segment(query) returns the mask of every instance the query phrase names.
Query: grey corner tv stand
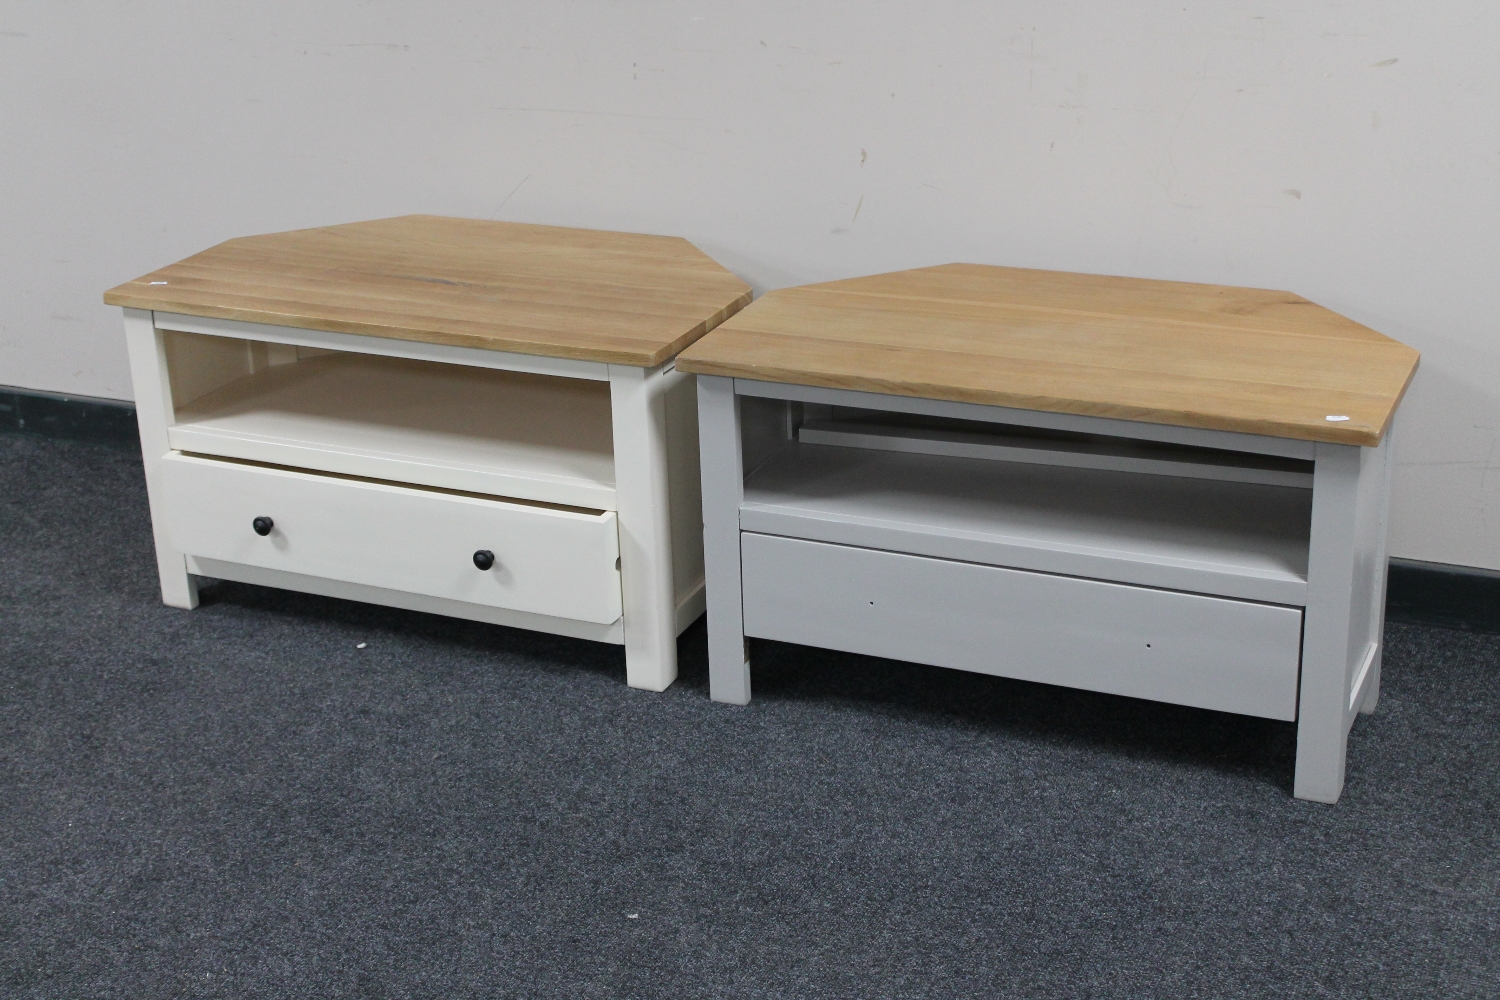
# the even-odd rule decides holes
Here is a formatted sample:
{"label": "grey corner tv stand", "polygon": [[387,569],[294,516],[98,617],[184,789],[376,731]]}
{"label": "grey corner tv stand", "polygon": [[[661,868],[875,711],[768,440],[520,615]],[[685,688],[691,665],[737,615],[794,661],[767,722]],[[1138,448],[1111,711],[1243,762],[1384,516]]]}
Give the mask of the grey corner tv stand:
{"label": "grey corner tv stand", "polygon": [[1343,790],[1347,733],[1358,713],[1376,709],[1380,678],[1391,423],[1419,359],[1416,351],[1290,293],[969,265],[949,265],[771,292],[680,355],[678,369],[697,373],[712,698],[744,705],[751,695],[748,635],[1280,720],[1297,723],[1296,796],[1333,803]]}

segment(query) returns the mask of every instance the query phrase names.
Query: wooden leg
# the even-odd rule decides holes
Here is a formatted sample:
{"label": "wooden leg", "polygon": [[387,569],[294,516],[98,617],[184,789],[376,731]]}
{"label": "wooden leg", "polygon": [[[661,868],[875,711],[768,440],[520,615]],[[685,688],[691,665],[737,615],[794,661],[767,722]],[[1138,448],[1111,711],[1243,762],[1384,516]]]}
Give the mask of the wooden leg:
{"label": "wooden leg", "polygon": [[610,365],[617,512],[619,522],[627,682],[632,687],[661,692],[677,677],[676,638],[665,390],[668,381],[661,370]]}
{"label": "wooden leg", "polygon": [[742,705],[751,701],[750,670],[742,616],[739,508],[743,499],[743,475],[740,402],[729,377],[698,376],[700,449],[709,648],[710,692],[712,700]]}
{"label": "wooden leg", "polygon": [[171,449],[166,436],[174,413],[162,334],[156,331],[151,311],[126,308],[124,312],[124,322],[156,551],[163,601],[170,606],[191,610],[198,605],[197,578],[187,571],[184,554],[172,548],[166,519],[162,507],[159,467],[162,459]]}

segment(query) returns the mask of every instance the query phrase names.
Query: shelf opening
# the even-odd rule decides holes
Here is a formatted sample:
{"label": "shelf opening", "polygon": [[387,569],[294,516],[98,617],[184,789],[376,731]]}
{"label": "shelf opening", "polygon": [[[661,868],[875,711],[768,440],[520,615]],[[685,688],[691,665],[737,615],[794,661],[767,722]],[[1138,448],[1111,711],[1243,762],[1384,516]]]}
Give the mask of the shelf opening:
{"label": "shelf opening", "polygon": [[812,444],[1003,461],[1304,488],[1312,489],[1313,462],[1309,461],[1211,448],[1135,440],[1102,435],[840,407],[824,407],[821,414],[807,414],[798,427],[798,440]]}
{"label": "shelf opening", "polygon": [[1305,603],[1311,512],[1311,463],[1275,457],[974,422],[749,398],[741,400],[745,482],[740,524],[747,531],[1291,606]]}
{"label": "shelf opening", "polygon": [[615,509],[613,443],[609,384],[603,382],[166,331],[165,336],[175,416],[167,434],[173,449],[207,455],[600,510]]}

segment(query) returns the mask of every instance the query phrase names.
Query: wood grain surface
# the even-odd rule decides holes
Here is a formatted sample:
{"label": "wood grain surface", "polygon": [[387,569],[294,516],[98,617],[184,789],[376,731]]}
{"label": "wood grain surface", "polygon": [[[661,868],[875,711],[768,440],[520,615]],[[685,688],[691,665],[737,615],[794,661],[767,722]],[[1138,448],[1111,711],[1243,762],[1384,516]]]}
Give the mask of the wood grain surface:
{"label": "wood grain surface", "polygon": [[1419,352],[1289,292],[964,264],[951,264],[771,291],[680,355],[678,368],[698,373],[1368,446],[1378,444],[1417,367]]}
{"label": "wood grain surface", "polygon": [[234,239],[105,292],[105,302],[112,305],[293,327],[646,367],[662,363],[749,302],[750,287],[681,238],[417,215]]}

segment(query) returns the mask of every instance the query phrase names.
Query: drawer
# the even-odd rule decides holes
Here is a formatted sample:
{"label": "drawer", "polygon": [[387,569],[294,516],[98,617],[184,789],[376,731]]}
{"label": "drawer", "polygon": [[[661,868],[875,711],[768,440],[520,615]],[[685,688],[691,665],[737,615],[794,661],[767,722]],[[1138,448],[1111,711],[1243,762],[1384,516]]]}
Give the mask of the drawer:
{"label": "drawer", "polygon": [[1296,608],[745,532],[741,534],[744,626],[749,635],[1109,693],[1282,720],[1295,720],[1303,612]]}
{"label": "drawer", "polygon": [[[185,455],[173,452],[162,461],[162,498],[172,544],[184,554],[490,606],[603,624],[613,623],[621,614],[618,535],[615,512],[586,512]],[[496,562],[487,572],[476,568],[472,557],[477,550],[491,550]],[[256,517],[271,517],[274,527],[266,537],[251,528]]]}

